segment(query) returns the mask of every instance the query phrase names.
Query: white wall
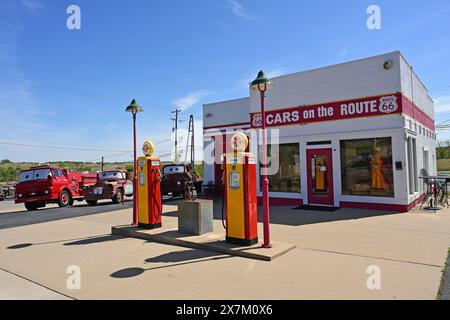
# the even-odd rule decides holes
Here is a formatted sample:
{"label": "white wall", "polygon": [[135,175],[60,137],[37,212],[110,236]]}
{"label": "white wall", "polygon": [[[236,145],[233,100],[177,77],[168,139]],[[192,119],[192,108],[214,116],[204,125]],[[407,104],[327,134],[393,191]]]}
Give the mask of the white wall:
{"label": "white wall", "polygon": [[[301,125],[284,126],[279,128],[280,143],[300,143],[301,193],[271,193],[272,197],[303,199],[307,204],[306,142],[331,140],[333,151],[335,205],[339,205],[340,201],[395,204],[409,204],[418,197],[419,193],[410,196],[408,186],[407,135],[413,135],[417,140],[417,165],[419,172],[423,167],[423,148],[428,149],[429,154],[430,174],[436,173],[435,140],[419,132],[420,123],[414,123],[410,126],[408,116],[395,114],[376,117],[358,118]],[[305,105],[310,105],[401,92],[411,100],[411,69],[399,51],[378,56],[328,67],[293,74],[272,79],[275,87],[267,94],[266,105],[267,110],[280,109]],[[392,137],[395,198],[350,196],[341,195],[340,140],[371,138]],[[260,112],[260,98],[258,92],[250,92],[250,98],[246,98],[204,105],[204,127],[210,127],[249,122],[249,112]],[[426,89],[413,72],[414,101],[429,117],[434,117],[433,102],[429,97]],[[214,165],[205,166],[205,181],[214,180]],[[384,69],[383,64],[389,59],[394,63],[390,70]],[[404,169],[399,171],[394,168],[397,161],[401,161]],[[237,126],[225,128],[229,130],[245,126]],[[209,143],[205,138],[205,150]],[[421,191],[421,180],[418,187]]]}
{"label": "white wall", "polygon": [[239,99],[203,105],[203,127],[205,128],[217,126],[226,125],[237,123],[248,122],[250,121],[249,103],[249,97]]}
{"label": "white wall", "polygon": [[429,95],[427,89],[415,73],[407,62],[401,54],[400,58],[401,86],[401,91],[408,99],[412,101],[423,111],[434,120],[434,112],[433,101]]}
{"label": "white wall", "polygon": [[214,164],[211,163],[211,159],[213,158],[213,154],[212,151],[214,148],[214,142],[211,138],[207,137],[205,137],[203,142],[204,152],[204,183],[207,184],[214,183],[215,179],[215,171]]}
{"label": "white wall", "polygon": [[[306,205],[308,203],[307,168],[306,150],[310,148],[314,149],[319,148],[333,148],[333,176],[334,198],[335,206],[339,206],[341,201],[383,204],[402,204],[407,205],[415,199],[410,200],[407,185],[403,182],[407,180],[407,163],[405,145],[406,134],[403,128],[398,128],[394,129],[378,130],[353,133],[355,132],[348,132],[337,134],[296,136],[282,136],[280,140],[280,144],[291,143],[299,143],[300,148],[300,171],[301,193],[279,193],[271,192],[270,197],[298,199],[302,199]],[[357,196],[342,195],[340,140],[346,140],[372,138],[381,138],[384,137],[392,137],[392,146],[394,189],[394,197],[379,197]],[[316,141],[331,141],[332,145],[320,146],[307,146],[307,142],[313,142]],[[396,161],[402,161],[403,170],[395,170],[395,163]],[[258,196],[262,196],[261,191]]]}
{"label": "white wall", "polygon": [[[274,78],[272,80],[275,87],[267,93],[266,106],[267,110],[279,109],[304,105],[311,105],[357,98],[362,97],[374,96],[399,92],[401,88],[400,83],[400,52],[394,52],[388,54],[317,69]],[[250,112],[259,112],[260,108],[260,98],[258,92],[251,91],[250,104]],[[384,69],[383,65],[386,60],[393,60],[393,67],[389,70]]]}

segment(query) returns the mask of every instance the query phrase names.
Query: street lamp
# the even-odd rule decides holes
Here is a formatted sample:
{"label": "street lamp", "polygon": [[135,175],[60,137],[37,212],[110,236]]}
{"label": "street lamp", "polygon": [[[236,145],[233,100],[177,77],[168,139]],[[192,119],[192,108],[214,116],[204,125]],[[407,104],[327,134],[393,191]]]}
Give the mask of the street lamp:
{"label": "street lamp", "polygon": [[263,219],[264,235],[264,239],[263,248],[271,248],[270,235],[270,219],[269,196],[269,183],[267,175],[267,154],[266,131],[265,101],[265,95],[266,91],[272,88],[272,84],[269,78],[265,74],[262,70],[258,74],[257,78],[250,84],[250,88],[255,91],[259,91],[260,95],[261,103],[262,133],[262,160],[261,164],[262,172],[261,177],[262,183]]}
{"label": "street lamp", "polygon": [[134,159],[133,188],[133,225],[138,225],[138,203],[137,180],[137,154],[136,149],[137,151],[136,140],[136,117],[137,113],[144,111],[141,106],[137,103],[135,99],[133,99],[130,105],[126,108],[125,112],[131,112],[133,116],[133,126],[134,148]]}

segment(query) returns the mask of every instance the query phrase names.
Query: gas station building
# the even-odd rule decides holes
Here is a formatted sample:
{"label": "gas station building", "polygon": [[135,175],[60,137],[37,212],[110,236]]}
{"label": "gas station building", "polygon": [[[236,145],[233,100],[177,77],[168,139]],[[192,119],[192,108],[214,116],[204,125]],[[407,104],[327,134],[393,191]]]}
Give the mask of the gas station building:
{"label": "gas station building", "polygon": [[[424,187],[420,177],[423,168],[431,175],[436,174],[436,140],[433,103],[426,88],[400,52],[394,52],[373,57],[273,78],[273,88],[266,93],[266,121],[268,129],[279,129],[279,147],[270,157],[279,156],[279,168],[276,174],[269,176],[271,205],[307,205],[388,210],[404,212],[411,210],[422,198]],[[250,92],[250,97],[203,105],[203,113],[205,161],[204,182],[221,189],[225,140],[236,130],[257,129],[261,127],[260,99],[259,92]],[[258,197],[262,196],[258,180]]]}

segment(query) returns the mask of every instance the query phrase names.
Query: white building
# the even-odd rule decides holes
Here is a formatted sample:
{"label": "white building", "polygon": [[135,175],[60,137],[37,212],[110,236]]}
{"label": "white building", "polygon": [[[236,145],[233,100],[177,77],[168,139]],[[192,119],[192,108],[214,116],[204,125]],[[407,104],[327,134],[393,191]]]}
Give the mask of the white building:
{"label": "white building", "polygon": [[[279,167],[274,175],[269,176],[271,205],[313,205],[381,209],[408,211],[421,199],[423,188],[422,182],[419,178],[422,169],[426,169],[429,174],[436,174],[434,108],[427,90],[399,51],[374,57],[273,78],[273,89],[266,93],[266,119],[269,129],[279,129],[279,147],[274,149],[272,156],[279,156]],[[204,105],[203,109],[205,160],[205,183],[221,185],[221,156],[224,152],[222,137],[228,137],[235,130],[257,129],[261,125],[260,102],[259,92],[250,91],[250,97]],[[214,161],[208,161],[212,154]]]}

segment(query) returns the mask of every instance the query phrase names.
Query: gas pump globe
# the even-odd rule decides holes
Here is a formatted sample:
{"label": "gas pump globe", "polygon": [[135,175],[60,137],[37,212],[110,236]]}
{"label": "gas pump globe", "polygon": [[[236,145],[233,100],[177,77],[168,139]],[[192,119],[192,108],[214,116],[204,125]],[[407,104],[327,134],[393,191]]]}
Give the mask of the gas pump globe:
{"label": "gas pump globe", "polygon": [[249,143],[246,135],[242,132],[236,132],[231,139],[231,145],[234,151],[224,155],[225,171],[225,195],[226,217],[227,224],[226,233],[226,241],[229,243],[248,246],[258,243],[257,224],[257,200],[256,177],[256,161],[253,154],[245,152]]}
{"label": "gas pump globe", "polygon": [[160,158],[156,157],[153,157],[154,149],[154,144],[150,141],[145,141],[142,148],[144,155],[143,157],[139,157],[137,161],[138,185],[137,189],[139,202],[138,205],[138,226],[147,229],[151,229],[160,228],[162,225],[162,200],[160,184],[161,183]]}

